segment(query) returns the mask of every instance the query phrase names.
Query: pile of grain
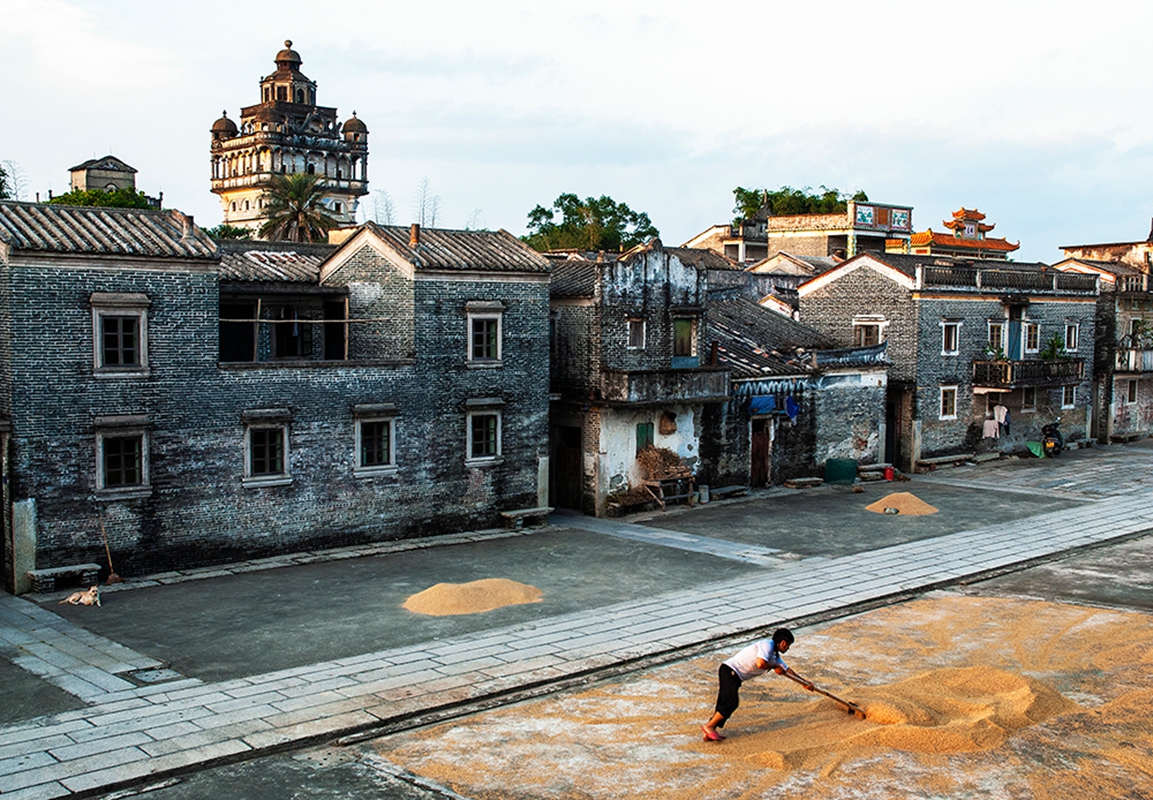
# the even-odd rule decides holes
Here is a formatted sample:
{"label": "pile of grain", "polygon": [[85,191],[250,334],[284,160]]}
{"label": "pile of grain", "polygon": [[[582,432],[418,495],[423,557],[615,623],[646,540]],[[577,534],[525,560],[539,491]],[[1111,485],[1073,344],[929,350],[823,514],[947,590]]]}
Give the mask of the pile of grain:
{"label": "pile of grain", "polygon": [[877,513],[895,513],[886,509],[896,509],[897,514],[906,516],[934,514],[938,512],[937,508],[921,500],[911,493],[907,492],[899,492],[890,494],[866,507],[867,510]]}
{"label": "pile of grain", "polygon": [[462,584],[440,583],[409,597],[402,607],[416,613],[433,616],[461,615],[485,612],[511,605],[542,602],[544,593],[536,587],[505,579],[484,579]]}

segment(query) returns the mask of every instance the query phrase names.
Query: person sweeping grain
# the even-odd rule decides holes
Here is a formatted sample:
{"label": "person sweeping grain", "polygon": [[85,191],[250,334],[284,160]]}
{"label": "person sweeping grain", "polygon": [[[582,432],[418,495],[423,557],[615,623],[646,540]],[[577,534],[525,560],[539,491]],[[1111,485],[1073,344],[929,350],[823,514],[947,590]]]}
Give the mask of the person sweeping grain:
{"label": "person sweeping grain", "polygon": [[781,658],[796,639],[791,631],[785,628],[775,630],[771,638],[758,641],[741,650],[737,654],[720,665],[718,673],[719,686],[714,716],[701,728],[707,741],[719,741],[725,738],[719,731],[739,706],[739,688],[744,681],[763,674],[771,669],[778,674],[789,675],[803,684],[808,691],[813,691],[814,685],[794,672]]}

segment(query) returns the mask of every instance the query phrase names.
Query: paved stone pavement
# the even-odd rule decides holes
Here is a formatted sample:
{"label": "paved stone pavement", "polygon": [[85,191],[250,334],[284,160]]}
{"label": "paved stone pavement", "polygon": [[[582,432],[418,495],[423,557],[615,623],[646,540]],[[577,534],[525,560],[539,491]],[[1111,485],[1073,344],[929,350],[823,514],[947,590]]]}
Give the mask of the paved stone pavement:
{"label": "paved stone pavement", "polygon": [[48,798],[98,794],[200,766],[323,741],[399,723],[415,715],[588,675],[600,669],[682,656],[688,649],[758,632],[791,621],[832,616],[1068,550],[1153,530],[1153,487],[1148,483],[1153,448],[1131,447],[1070,454],[1059,462],[1008,462],[933,474],[928,480],[965,481],[988,490],[1049,491],[1071,498],[1099,500],[1027,518],[885,547],[838,558],[781,559],[769,548],[738,547],[624,522],[564,517],[565,526],[708,550],[758,567],[747,580],[758,589],[753,593],[727,582],[709,582],[651,597],[236,679],[208,682],[190,678],[163,681],[163,663],[80,628],[35,603],[0,593],[0,644],[11,661],[85,702],[86,706],[0,727],[0,798]]}

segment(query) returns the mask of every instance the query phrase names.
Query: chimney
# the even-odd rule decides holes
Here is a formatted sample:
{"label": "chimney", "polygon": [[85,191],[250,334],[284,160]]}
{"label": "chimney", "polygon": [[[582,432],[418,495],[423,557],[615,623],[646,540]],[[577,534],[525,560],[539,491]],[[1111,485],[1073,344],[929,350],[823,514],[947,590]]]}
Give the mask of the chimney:
{"label": "chimney", "polygon": [[420,244],[420,225],[416,223],[411,224],[410,237],[410,245],[415,248]]}

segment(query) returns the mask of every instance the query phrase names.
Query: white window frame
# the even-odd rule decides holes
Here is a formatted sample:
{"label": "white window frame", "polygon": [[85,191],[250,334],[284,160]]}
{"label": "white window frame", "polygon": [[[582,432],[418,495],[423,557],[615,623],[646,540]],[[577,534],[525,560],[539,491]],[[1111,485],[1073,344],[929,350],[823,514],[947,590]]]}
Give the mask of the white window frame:
{"label": "white window frame", "polygon": [[[396,459],[396,438],[397,428],[396,424],[397,408],[391,404],[375,404],[354,407],[355,421],[355,436],[353,460],[355,478],[395,474],[399,471]],[[388,434],[388,450],[385,464],[366,465],[362,463],[363,424],[382,423],[387,424]]]}
{"label": "white window frame", "polygon": [[[1028,354],[1035,354],[1040,352],[1041,332],[1039,323],[1035,322],[1023,322],[1023,342],[1024,352]],[[1034,331],[1035,339],[1034,343],[1031,347],[1029,343],[1030,337],[1030,331]]]}
{"label": "white window frame", "polygon": [[[149,426],[142,417],[97,417],[96,424],[95,461],[96,494],[98,498],[107,499],[147,496],[151,496],[150,463],[149,455],[150,443]],[[105,450],[106,439],[140,439],[140,483],[126,486],[122,485],[108,486],[107,481]]]}
{"label": "white window frame", "polygon": [[1132,405],[1138,403],[1138,379],[1134,378],[1129,378],[1127,382],[1125,403],[1128,405]]}
{"label": "white window frame", "polygon": [[[243,416],[245,427],[243,439],[243,486],[252,488],[291,485],[294,481],[291,469],[290,433],[291,429],[291,412],[285,409],[246,411]],[[282,454],[282,472],[253,474],[252,433],[257,430],[280,430]]]}
{"label": "white window frame", "polygon": [[[647,332],[646,320],[643,318],[632,317],[627,319],[626,348],[632,350],[642,351],[645,349]],[[633,337],[634,327],[639,328],[639,344],[634,344]]]}
{"label": "white window frame", "polygon": [[[466,465],[473,466],[487,465],[501,462],[503,454],[503,421],[501,408],[489,406],[487,407],[479,407],[466,413]],[[496,453],[479,456],[473,456],[473,423],[474,419],[482,416],[494,416],[496,421]]]}
{"label": "white window frame", "polygon": [[[995,321],[991,320],[988,324],[986,343],[989,349],[995,353],[999,351],[1007,357],[1006,342],[1006,324],[1002,321]],[[1000,343],[994,343],[994,331]]]}
{"label": "white window frame", "polygon": [[[503,356],[503,313],[505,306],[502,302],[472,301],[466,305],[466,342],[467,364],[472,367],[495,367],[501,365]],[[495,344],[496,353],[495,358],[483,357],[476,357],[474,349],[474,324],[481,321],[495,321]]]}
{"label": "white window frame", "polygon": [[[148,310],[151,302],[147,295],[138,293],[114,293],[94,292],[90,297],[92,316],[93,350],[93,370],[95,375],[102,377],[134,377],[147,376],[149,372],[148,349]],[[116,317],[136,318],[138,363],[129,365],[107,365],[104,361],[104,319]]]}
{"label": "white window frame", "polygon": [[1065,327],[1064,342],[1064,348],[1066,352],[1076,352],[1078,348],[1079,338],[1079,323],[1066,323]]}
{"label": "white window frame", "polygon": [[1062,392],[1061,409],[1069,409],[1075,407],[1076,401],[1076,392],[1077,386],[1073,385],[1062,386]]}
{"label": "white window frame", "polygon": [[[1032,412],[1036,410],[1036,400],[1037,394],[1036,387],[1022,387],[1022,393],[1021,408],[1022,412]],[[1032,403],[1028,402],[1028,398],[1031,391],[1032,397]]]}
{"label": "white window frame", "polygon": [[[955,320],[944,320],[940,323],[942,334],[942,348],[941,355],[949,355],[947,356],[959,355],[960,351],[960,336],[962,322]],[[949,347],[950,330],[952,333],[952,347]]]}
{"label": "white window frame", "polygon": [[[945,385],[940,387],[939,406],[939,420],[956,420],[958,417],[957,413],[958,397],[958,385]],[[945,414],[945,399],[948,393],[952,393],[952,414]]]}

